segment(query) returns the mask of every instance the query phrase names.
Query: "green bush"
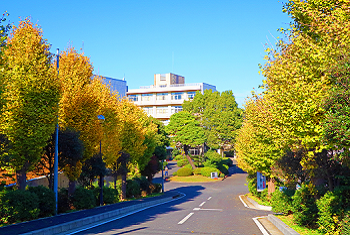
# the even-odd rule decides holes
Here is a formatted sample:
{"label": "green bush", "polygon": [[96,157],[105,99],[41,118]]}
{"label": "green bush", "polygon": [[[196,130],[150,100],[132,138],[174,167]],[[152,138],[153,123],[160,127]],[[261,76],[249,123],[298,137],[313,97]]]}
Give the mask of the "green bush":
{"label": "green bush", "polygon": [[313,185],[311,184],[302,184],[301,188],[298,189],[295,193],[292,198],[293,202],[292,204],[293,206],[292,210],[294,215],[293,217],[293,221],[297,224],[303,226],[313,227],[316,224],[318,215],[318,209],[315,200],[315,198],[317,191]]}
{"label": "green bush", "polygon": [[192,166],[189,164],[187,164],[182,167],[192,169]]}
{"label": "green bush", "polygon": [[201,175],[202,175],[206,177],[211,177],[211,172],[217,172],[219,176],[220,171],[216,168],[212,167],[204,167],[202,168],[201,169]]}
{"label": "green bush", "polygon": [[293,204],[292,197],[296,191],[294,190],[287,189],[283,189],[281,190],[277,190],[271,194],[271,202],[272,208],[274,212],[283,213],[284,215],[288,215],[292,213],[292,202]]}
{"label": "green bush", "polygon": [[29,221],[30,220],[37,219],[40,213],[38,196],[34,193],[27,191],[20,190],[10,191],[5,190],[0,193],[1,208],[0,211],[0,218],[1,224],[9,224],[17,222]]}
{"label": "green bush", "polygon": [[256,174],[252,175],[248,175],[247,179],[248,185],[248,189],[251,194],[255,196],[260,198],[259,192],[257,190],[257,181]]}
{"label": "green bush", "polygon": [[155,187],[153,193],[160,193],[162,189],[162,184],[158,183],[155,183],[154,185]]}
{"label": "green bush", "polygon": [[[103,203],[106,204],[113,204],[118,202],[118,190],[104,186],[103,189]],[[96,203],[96,205],[99,205],[99,199],[100,191],[100,187],[96,187],[93,189],[93,193],[95,197]]]}
{"label": "green bush", "polygon": [[226,165],[230,167],[233,166],[233,160],[232,162],[231,158],[223,158],[221,162],[221,163]]}
{"label": "green bush", "polygon": [[141,176],[140,178],[138,177],[133,179],[138,182],[140,186],[140,190],[143,191],[148,191],[149,189],[149,184],[150,184],[146,177],[145,176]]}
{"label": "green bush", "polygon": [[193,170],[193,174],[196,175],[201,175],[201,172],[202,168],[196,168]]}
{"label": "green bush", "polygon": [[180,150],[176,148],[174,148],[171,154],[172,154],[173,159],[174,158],[179,155],[181,155],[181,150]]}
{"label": "green bush", "polygon": [[340,234],[341,227],[340,221],[344,220],[345,213],[350,210],[350,186],[346,187],[340,187],[331,192],[331,191],[328,192],[316,202],[319,211],[318,213],[319,217],[317,223],[319,225],[319,229],[322,233],[333,234]]}
{"label": "green bush", "polygon": [[141,195],[140,184],[138,181],[129,179],[129,180],[126,181],[126,197],[128,198],[139,197]]}
{"label": "green bush", "polygon": [[189,176],[193,174],[193,172],[192,168],[184,167],[182,168],[180,168],[177,172],[177,176]]}
{"label": "green bush", "polygon": [[58,203],[57,210],[58,208],[58,213],[64,213],[71,209],[69,205],[70,203],[70,198],[68,196],[68,190],[65,188],[61,188],[59,192],[58,193]]}
{"label": "green bush", "polygon": [[77,187],[73,195],[72,196],[72,203],[75,208],[75,209],[79,210],[84,209],[88,209],[92,208],[96,206],[96,200],[93,191],[91,190],[86,189],[82,187]]}
{"label": "green bush", "polygon": [[204,154],[205,158],[204,166],[209,167],[213,167],[213,166],[217,167],[220,163],[222,160],[222,159],[221,155],[217,153],[217,152],[213,150],[210,150]]}
{"label": "green bush", "polygon": [[47,217],[55,214],[55,207],[56,209],[55,200],[55,193],[51,190],[50,189],[43,186],[38,186],[36,187],[30,187],[29,186],[28,191],[36,194],[39,200],[39,207],[40,211],[39,216],[42,217]]}
{"label": "green bush", "polygon": [[179,161],[177,160],[181,160],[185,158],[185,156],[184,156],[180,154],[181,155],[176,155],[174,158],[174,160]]}
{"label": "green bush", "polygon": [[228,175],[229,173],[228,168],[229,170],[229,166],[224,164],[220,164],[216,167],[225,175]]}
{"label": "green bush", "polygon": [[350,212],[348,212],[344,217],[342,221],[341,220],[341,225],[340,234],[345,235],[350,235]]}
{"label": "green bush", "polygon": [[188,160],[187,159],[187,158],[179,160],[177,162],[178,167],[183,167],[185,165],[189,164]]}
{"label": "green bush", "polygon": [[177,172],[176,171],[172,173],[173,176],[177,176]]}

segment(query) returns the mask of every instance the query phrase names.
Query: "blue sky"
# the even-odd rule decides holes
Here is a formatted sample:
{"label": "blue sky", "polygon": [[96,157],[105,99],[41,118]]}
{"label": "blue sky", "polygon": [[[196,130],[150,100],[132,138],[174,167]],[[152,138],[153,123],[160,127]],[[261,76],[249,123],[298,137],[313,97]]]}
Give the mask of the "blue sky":
{"label": "blue sky", "polygon": [[52,53],[58,48],[65,50],[70,45],[79,50],[83,48],[85,55],[89,57],[94,66],[96,74],[120,79],[125,76],[129,89],[133,89],[153,84],[153,75],[157,73],[167,73],[171,72],[184,76],[186,83],[194,83],[205,82],[216,86],[218,91],[232,90],[236,97],[237,102],[242,106],[245,98],[262,83],[263,78],[259,73],[258,63],[264,63],[264,44],[275,45],[278,34],[277,29],[282,27],[286,28],[291,20],[282,10],[283,2],[275,0],[252,0],[248,1],[230,0],[160,0],[88,1],[63,0],[57,1],[33,0],[29,1],[17,0],[6,1],[2,0],[0,10],[9,12],[9,21],[17,25],[19,20],[30,16],[33,22],[39,24],[43,30],[44,36],[52,46]]}

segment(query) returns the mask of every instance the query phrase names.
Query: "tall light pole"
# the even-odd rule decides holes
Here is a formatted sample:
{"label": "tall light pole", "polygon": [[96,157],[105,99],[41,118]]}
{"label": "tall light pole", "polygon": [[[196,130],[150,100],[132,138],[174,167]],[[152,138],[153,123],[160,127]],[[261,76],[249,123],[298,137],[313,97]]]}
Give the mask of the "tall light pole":
{"label": "tall light pole", "polygon": [[[103,192],[104,180],[102,172],[100,175],[100,183],[99,181],[100,189],[100,194],[99,196],[100,206],[103,206]],[[105,117],[102,115],[98,115],[98,118],[100,122],[101,126],[102,126],[103,121],[104,123]],[[102,155],[101,147],[101,143],[102,139],[100,141],[100,157],[101,163],[103,162]]]}
{"label": "tall light pole", "polygon": [[[54,184],[55,202],[55,207],[56,205],[55,213],[57,216],[58,206],[58,168],[58,131],[59,127],[58,122],[58,114],[57,116],[57,120],[55,134],[55,145],[54,164]],[[57,72],[59,75],[59,49],[57,49]],[[59,106],[58,104],[57,106]]]}

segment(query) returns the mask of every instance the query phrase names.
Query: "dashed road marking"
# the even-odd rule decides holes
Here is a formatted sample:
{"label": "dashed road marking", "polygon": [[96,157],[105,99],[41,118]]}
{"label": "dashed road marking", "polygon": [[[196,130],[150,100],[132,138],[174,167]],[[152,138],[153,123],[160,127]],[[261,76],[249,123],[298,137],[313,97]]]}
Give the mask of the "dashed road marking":
{"label": "dashed road marking", "polygon": [[209,201],[212,197],[209,197],[207,200]]}
{"label": "dashed road marking", "polygon": [[178,224],[184,224],[182,223],[186,222],[186,220],[187,220],[195,213],[191,213],[189,214],[185,217],[185,218],[181,220]]}
{"label": "dashed road marking", "polygon": [[201,207],[207,202],[204,202],[200,204],[199,207]]}

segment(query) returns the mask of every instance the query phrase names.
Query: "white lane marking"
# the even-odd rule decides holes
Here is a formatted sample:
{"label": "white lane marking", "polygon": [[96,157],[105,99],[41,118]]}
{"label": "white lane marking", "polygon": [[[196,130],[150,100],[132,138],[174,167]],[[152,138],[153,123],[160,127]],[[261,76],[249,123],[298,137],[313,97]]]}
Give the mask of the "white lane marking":
{"label": "white lane marking", "polygon": [[269,234],[258,220],[260,218],[264,218],[262,217],[255,217],[257,218],[253,218],[253,220],[256,224],[260,230],[263,234],[264,235],[269,235]]}
{"label": "white lane marking", "polygon": [[207,209],[197,208],[192,209],[196,211],[202,210],[200,211],[222,211],[222,209]]}
{"label": "white lane marking", "polygon": [[195,213],[192,213],[188,214],[185,218],[181,220],[178,224],[182,224],[194,214]]}
{"label": "white lane marking", "polygon": [[207,202],[204,202],[200,204],[199,207],[201,207]]}
{"label": "white lane marking", "polygon": [[73,231],[66,235],[70,235],[78,233],[82,231],[83,231],[108,223],[112,221],[114,221],[128,216],[145,210],[150,208],[158,206],[164,204],[168,203],[181,199],[187,195],[181,192],[179,193],[183,195],[181,196],[176,198],[170,201],[165,201],[167,202],[160,203],[146,207],[140,209],[126,214],[109,220],[108,221],[104,221],[97,224],[92,225],[88,227],[74,231]]}
{"label": "white lane marking", "polygon": [[209,201],[212,197],[209,197],[207,200]]}
{"label": "white lane marking", "polygon": [[244,195],[240,195],[239,198],[243,204],[246,208],[249,208],[246,204],[241,197]]}

